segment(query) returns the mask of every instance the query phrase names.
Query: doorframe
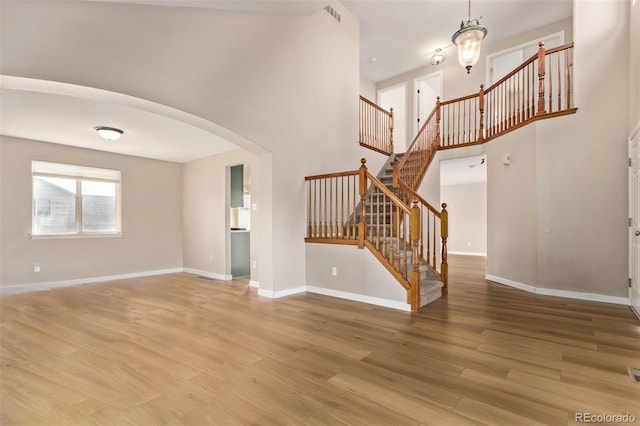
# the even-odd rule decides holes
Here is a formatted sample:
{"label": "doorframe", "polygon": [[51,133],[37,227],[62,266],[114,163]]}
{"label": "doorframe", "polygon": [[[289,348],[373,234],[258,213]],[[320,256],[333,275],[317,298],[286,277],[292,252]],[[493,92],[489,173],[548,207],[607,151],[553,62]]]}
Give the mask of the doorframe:
{"label": "doorframe", "polygon": [[401,152],[405,152],[406,148],[408,148],[408,138],[406,121],[407,119],[408,106],[407,93],[408,85],[406,81],[404,81],[399,83],[384,87],[376,90],[376,104],[381,105],[380,97],[382,92],[383,92],[400,88],[404,88],[404,118],[405,122],[404,131],[404,142],[401,148],[398,143],[397,145],[395,135],[397,134],[395,131],[395,124],[397,121],[394,116],[394,150],[396,153]]}
{"label": "doorframe", "polygon": [[[634,213],[640,212],[640,206],[634,205],[634,185],[633,166],[635,161],[640,161],[640,120],[636,125],[635,129],[631,132],[628,141],[628,155],[629,159],[628,176],[628,209],[630,221],[628,231],[628,245],[629,257],[628,270],[629,282],[628,293],[629,305],[640,320],[640,282],[633,282],[635,268],[640,268],[640,258],[634,258],[634,251],[633,247],[635,235],[635,230],[640,229],[640,217]],[[634,143],[637,144],[638,150],[634,153]],[[640,204],[640,199],[636,199],[635,202]]]}
{"label": "doorframe", "polygon": [[435,72],[418,77],[413,79],[412,83],[413,103],[413,119],[411,128],[412,130],[412,140],[418,132],[420,130],[417,124],[419,116],[418,115],[419,111],[418,110],[417,83],[422,80],[435,76],[439,76],[439,95],[442,99],[444,87],[444,74],[442,70]]}

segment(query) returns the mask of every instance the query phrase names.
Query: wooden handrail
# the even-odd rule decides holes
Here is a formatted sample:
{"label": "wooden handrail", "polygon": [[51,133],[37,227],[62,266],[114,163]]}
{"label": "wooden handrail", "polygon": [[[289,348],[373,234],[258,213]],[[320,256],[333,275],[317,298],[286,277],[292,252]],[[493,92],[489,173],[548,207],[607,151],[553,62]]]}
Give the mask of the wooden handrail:
{"label": "wooden handrail", "polygon": [[378,105],[374,102],[361,95],[360,96],[360,100],[366,103],[372,107],[384,113],[389,114],[389,111],[387,111],[383,108]]}
{"label": "wooden handrail", "polygon": [[325,174],[308,176],[304,177],[305,181],[320,179],[327,179],[337,177],[349,176],[358,175],[359,171],[360,170],[353,170],[351,171],[341,172]]}
{"label": "wooden handrail", "polygon": [[480,96],[478,95],[480,94],[477,93],[473,94],[456,98],[451,100],[445,101],[441,101],[441,105],[446,105],[461,102],[465,100],[471,99]]}
{"label": "wooden handrail", "polygon": [[[482,84],[479,92],[450,100],[442,101],[438,98],[434,109],[424,123],[397,166],[393,177],[394,188],[398,188],[400,180],[413,190],[417,189],[436,151],[446,149],[481,144],[536,120],[574,113],[577,109],[572,104],[572,65],[571,54],[573,43],[547,50],[541,42],[537,53],[528,58],[519,66],[485,90]],[[431,129],[436,129],[428,137],[425,142],[426,132]],[[406,204],[406,198],[401,197]]]}
{"label": "wooden handrail", "polygon": [[409,214],[411,210],[406,204],[373,175],[367,171],[367,178],[371,181],[372,185],[376,187],[379,190],[385,195],[401,209],[406,213]]}
{"label": "wooden handrail", "polygon": [[399,185],[402,186],[408,193],[409,191],[411,199],[415,199],[416,200],[421,204],[428,208],[431,211],[438,217],[440,217],[440,212],[438,211],[428,202],[404,182],[400,180]]}
{"label": "wooden handrail", "polygon": [[546,49],[545,52],[546,55],[550,55],[558,52],[567,50],[567,49],[575,47],[573,42],[567,44],[553,48],[549,49]]}
{"label": "wooden handrail", "polygon": [[393,117],[393,109],[387,111],[373,102],[360,95],[359,110],[359,142],[361,146],[368,148],[386,155],[390,155],[394,152],[393,137],[394,120]]}

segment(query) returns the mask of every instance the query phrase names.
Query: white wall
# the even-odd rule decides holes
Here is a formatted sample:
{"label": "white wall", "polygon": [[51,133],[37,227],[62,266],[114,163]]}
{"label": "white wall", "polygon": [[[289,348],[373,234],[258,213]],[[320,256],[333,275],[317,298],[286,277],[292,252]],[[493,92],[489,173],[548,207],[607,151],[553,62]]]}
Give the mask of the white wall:
{"label": "white wall", "polygon": [[463,184],[441,186],[441,197],[447,200],[447,207],[449,223],[448,250],[450,254],[459,254],[487,255],[487,186],[486,182]]}
{"label": "white wall", "polygon": [[358,168],[362,153],[357,142],[359,79],[359,25],[356,19],[338,3],[334,5],[343,18],[340,25],[322,10],[312,16],[298,17],[204,9],[93,2],[36,2],[3,2],[1,21],[1,69],[3,74],[57,81],[99,88],[138,97],[176,108],[218,124],[252,141],[262,149],[244,147],[253,152],[269,152],[258,159],[263,198],[259,203],[256,222],[263,225],[264,232],[256,243],[256,260],[261,267],[260,286],[272,291],[300,286],[305,281],[305,217],[304,176]]}
{"label": "white wall", "polygon": [[[537,262],[538,250],[536,242],[537,230],[536,214],[537,210],[536,201],[537,188],[536,173],[536,122],[500,137],[484,145],[487,158],[487,275],[535,287],[537,283]],[[502,162],[502,158],[505,153],[510,153],[511,164],[505,166]]]}
{"label": "white wall", "polygon": [[[346,292],[356,295],[373,297],[406,305],[407,299],[407,292],[374,256],[368,249],[359,249],[355,246],[348,246],[324,244],[306,244],[305,250],[309,259],[314,259],[314,263],[307,263],[306,280],[307,285],[323,288],[328,290]],[[337,276],[332,276],[332,267],[337,267]]]}
{"label": "white wall", "polygon": [[[0,136],[0,258],[1,270],[0,285],[6,286],[64,281],[181,268],[183,255],[182,236],[182,164],[141,158],[9,137]],[[121,193],[122,237],[54,239],[31,239],[32,189],[31,160],[46,161],[120,170],[122,174]],[[33,273],[33,267],[36,262],[41,265],[41,272]]]}
{"label": "white wall", "polygon": [[374,102],[376,101],[376,84],[362,73],[360,76],[360,94],[366,98]]}
{"label": "white wall", "polygon": [[574,3],[574,34],[576,42],[574,57],[576,103],[579,109],[575,116],[548,120],[539,124],[537,137],[538,213],[538,283],[540,287],[622,296],[627,294],[627,155],[629,76],[628,54],[629,48],[628,4],[624,2],[580,1]]}
{"label": "white wall", "polygon": [[636,0],[629,2],[630,14],[629,58],[629,125],[629,133],[631,134],[640,124],[640,32],[640,1]]}
{"label": "white wall", "polygon": [[[241,149],[208,157],[185,164],[183,170],[183,199],[184,267],[205,272],[221,279],[229,278],[231,274],[229,254],[230,237],[229,212],[229,167],[241,164],[249,164],[251,172],[251,199],[257,203],[260,196],[259,162],[256,156]],[[251,231],[252,238],[256,238],[262,229],[254,224]],[[259,281],[259,268],[252,271],[252,280]],[[252,246],[250,253],[252,259],[256,257]],[[253,216],[257,216],[252,210]]]}

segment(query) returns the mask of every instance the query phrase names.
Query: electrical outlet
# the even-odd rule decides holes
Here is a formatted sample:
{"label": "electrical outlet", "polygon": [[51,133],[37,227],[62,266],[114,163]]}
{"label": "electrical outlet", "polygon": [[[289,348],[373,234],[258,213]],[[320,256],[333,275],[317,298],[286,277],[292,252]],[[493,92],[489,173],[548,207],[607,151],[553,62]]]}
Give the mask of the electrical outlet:
{"label": "electrical outlet", "polygon": [[337,276],[337,267],[332,267],[332,276]]}
{"label": "electrical outlet", "polygon": [[33,269],[33,270],[35,273],[39,273],[41,271],[41,267],[40,264],[36,264],[38,263],[34,264]]}
{"label": "electrical outlet", "polygon": [[257,261],[254,260],[252,263],[252,268],[255,269],[257,268]]}

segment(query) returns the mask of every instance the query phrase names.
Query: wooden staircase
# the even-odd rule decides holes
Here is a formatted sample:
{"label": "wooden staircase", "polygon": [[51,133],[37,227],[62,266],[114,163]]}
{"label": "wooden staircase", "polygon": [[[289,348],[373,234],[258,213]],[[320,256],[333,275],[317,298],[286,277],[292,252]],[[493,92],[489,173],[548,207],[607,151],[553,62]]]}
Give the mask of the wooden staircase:
{"label": "wooden staircase", "polygon": [[[378,252],[386,253],[390,249],[399,259],[400,264],[412,265],[413,252],[410,248],[410,242],[405,239],[394,240],[391,236],[393,228],[392,201],[383,196],[382,191],[375,186],[371,186],[369,196],[373,201],[366,204],[364,222],[371,225],[368,239]],[[444,284],[439,273],[434,270],[422,256],[418,256],[420,281],[420,289],[419,308],[440,298]],[[394,165],[397,165],[404,154],[391,154],[375,178],[390,191],[394,191],[393,181]],[[356,220],[360,221],[360,210],[356,208]]]}
{"label": "wooden staircase", "polygon": [[447,251],[448,215],[445,202],[439,211],[416,193],[430,165],[439,150],[482,144],[534,121],[574,113],[578,110],[573,105],[573,43],[546,51],[542,42],[538,52],[487,90],[482,84],[478,93],[447,101],[437,100],[435,107],[404,154],[393,154],[393,111],[388,111],[360,96],[360,145],[390,156],[377,176],[370,175],[364,157],[358,170],[306,177],[308,202],[307,215],[308,228],[306,242],[356,245],[360,248],[368,248],[407,291],[407,300],[414,312],[437,298],[447,295],[448,275]]}

